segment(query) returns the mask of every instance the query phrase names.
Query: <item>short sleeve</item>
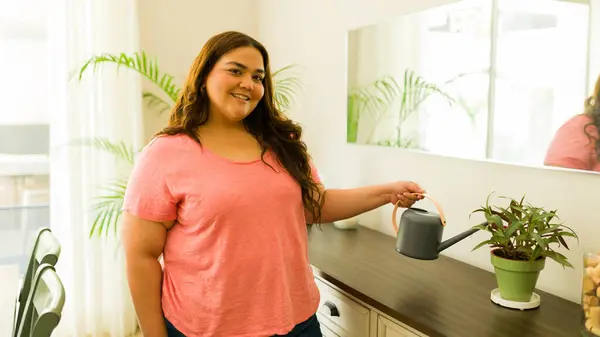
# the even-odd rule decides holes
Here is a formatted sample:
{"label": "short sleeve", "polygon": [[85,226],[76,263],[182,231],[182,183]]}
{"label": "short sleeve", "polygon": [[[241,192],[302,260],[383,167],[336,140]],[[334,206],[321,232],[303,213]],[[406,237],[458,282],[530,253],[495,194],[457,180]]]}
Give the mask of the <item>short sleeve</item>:
{"label": "short sleeve", "polygon": [[125,194],[123,206],[123,210],[144,219],[156,222],[174,220],[177,216],[177,202],[172,194],[162,166],[165,155],[164,151],[169,149],[155,140],[147,145],[137,159],[128,182]]}
{"label": "short sleeve", "polygon": [[[584,170],[590,170],[593,164],[592,160],[595,152],[595,143],[594,139],[590,139],[585,132],[586,125],[590,123],[588,118],[582,114],[571,119],[559,128],[549,146],[544,163],[545,165]],[[591,126],[587,128],[588,133],[597,137],[597,129]]]}

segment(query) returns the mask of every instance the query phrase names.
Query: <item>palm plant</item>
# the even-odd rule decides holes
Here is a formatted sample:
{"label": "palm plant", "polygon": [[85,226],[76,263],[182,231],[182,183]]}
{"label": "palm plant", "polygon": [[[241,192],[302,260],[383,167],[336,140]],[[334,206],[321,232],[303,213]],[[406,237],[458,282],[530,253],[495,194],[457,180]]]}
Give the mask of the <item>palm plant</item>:
{"label": "palm plant", "polygon": [[[154,110],[160,113],[170,110],[177,99],[180,89],[175,83],[174,76],[160,71],[157,59],[151,59],[143,51],[130,54],[123,53],[116,55],[107,53],[93,56],[83,64],[78,71],[78,79],[81,80],[85,72],[89,70],[96,72],[104,65],[115,65],[117,70],[124,68],[136,72],[144,78],[150,81],[159,92],[143,91],[142,98],[145,103]],[[108,235],[111,230],[116,233],[119,221],[128,178],[124,178],[101,186],[102,194],[96,198],[92,205],[95,216],[89,233],[90,237],[97,235]],[[294,102],[296,93],[301,89],[301,81],[292,74],[287,75],[298,65],[292,64],[279,69],[273,72],[275,104],[280,111],[287,112]],[[96,149],[109,152],[119,159],[133,165],[135,153],[141,151],[121,141],[116,142],[105,138],[94,138],[76,141],[81,145],[91,146]]]}
{"label": "palm plant", "polygon": [[367,143],[371,141],[377,126],[389,112],[398,116],[395,139],[384,141],[382,145],[406,148],[410,148],[418,146],[409,138],[403,137],[402,128],[407,119],[417,112],[423,103],[432,96],[438,95],[446,99],[451,106],[456,100],[436,85],[427,81],[410,69],[405,69],[402,84],[390,76],[385,76],[367,85],[351,89],[348,99],[347,124],[347,142],[356,142],[361,114],[368,113],[375,121],[374,127],[370,131]]}

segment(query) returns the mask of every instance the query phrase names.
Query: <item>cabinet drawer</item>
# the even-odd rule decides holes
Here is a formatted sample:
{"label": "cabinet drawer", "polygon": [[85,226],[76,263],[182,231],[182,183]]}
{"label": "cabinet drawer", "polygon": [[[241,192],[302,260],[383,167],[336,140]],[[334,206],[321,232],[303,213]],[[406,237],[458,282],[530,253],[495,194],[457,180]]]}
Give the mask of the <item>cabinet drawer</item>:
{"label": "cabinet drawer", "polygon": [[340,336],[336,334],[328,328],[327,323],[323,324],[323,322],[320,322],[320,329],[322,333],[323,337],[340,337]]}
{"label": "cabinet drawer", "polygon": [[349,297],[336,290],[317,278],[316,283],[319,289],[321,298],[317,314],[320,321],[336,334],[342,337],[348,337],[352,336],[361,337],[369,336],[370,309],[355,301]]}

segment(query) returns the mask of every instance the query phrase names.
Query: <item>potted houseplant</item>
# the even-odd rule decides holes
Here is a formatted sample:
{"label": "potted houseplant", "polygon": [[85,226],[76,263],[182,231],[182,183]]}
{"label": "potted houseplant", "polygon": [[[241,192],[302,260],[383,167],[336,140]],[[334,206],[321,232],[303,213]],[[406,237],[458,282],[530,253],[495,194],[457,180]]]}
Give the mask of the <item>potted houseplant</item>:
{"label": "potted houseplant", "polygon": [[488,197],[485,205],[473,211],[472,213],[484,213],[486,222],[473,227],[489,232],[491,236],[477,245],[472,250],[485,246],[491,247],[491,262],[494,267],[495,274],[500,296],[504,300],[515,302],[530,302],[540,273],[544,269],[547,258],[552,259],[564,267],[573,267],[566,257],[553,249],[553,246],[562,247],[569,249],[564,237],[572,237],[578,239],[576,234],[570,227],[558,222],[557,210],[547,210],[524,201],[525,195],[518,201],[514,199],[505,197],[500,197],[509,201],[508,205],[504,207],[489,204],[491,193]]}

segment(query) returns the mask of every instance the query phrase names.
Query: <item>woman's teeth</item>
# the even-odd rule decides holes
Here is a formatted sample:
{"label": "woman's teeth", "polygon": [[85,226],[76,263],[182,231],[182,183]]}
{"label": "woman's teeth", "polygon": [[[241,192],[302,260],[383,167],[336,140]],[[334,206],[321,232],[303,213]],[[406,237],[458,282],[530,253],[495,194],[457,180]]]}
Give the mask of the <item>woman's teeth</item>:
{"label": "woman's teeth", "polygon": [[236,94],[232,94],[233,97],[246,101],[249,101],[249,97],[242,95]]}

